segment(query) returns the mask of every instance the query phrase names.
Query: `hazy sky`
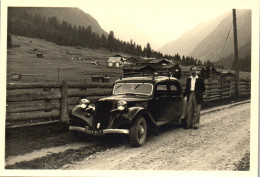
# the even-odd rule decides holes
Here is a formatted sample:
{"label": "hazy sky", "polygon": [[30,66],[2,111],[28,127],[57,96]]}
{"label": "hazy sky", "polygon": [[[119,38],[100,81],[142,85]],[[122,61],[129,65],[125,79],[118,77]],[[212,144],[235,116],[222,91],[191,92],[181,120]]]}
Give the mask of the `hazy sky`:
{"label": "hazy sky", "polygon": [[94,17],[105,31],[113,30],[115,34],[115,37],[128,41],[131,39],[140,44],[147,44],[149,41],[153,48],[157,49],[179,37],[185,32],[191,29],[199,24],[216,18],[229,11],[231,12],[234,7],[241,5],[242,1],[238,0],[234,1],[228,0],[224,1],[220,0],[149,0],[86,0],[79,7],[80,8]]}
{"label": "hazy sky", "polygon": [[[248,8],[247,5],[251,5],[249,0],[73,0],[39,0],[35,1],[29,0],[8,0],[8,5],[54,7],[78,7],[95,18],[103,29],[109,33],[110,29],[114,31],[115,37],[127,41],[131,39],[144,47],[149,42],[153,49],[157,49],[181,36],[181,35],[199,24],[216,18],[229,11],[231,12],[233,8]],[[254,2],[259,0],[250,0]]]}

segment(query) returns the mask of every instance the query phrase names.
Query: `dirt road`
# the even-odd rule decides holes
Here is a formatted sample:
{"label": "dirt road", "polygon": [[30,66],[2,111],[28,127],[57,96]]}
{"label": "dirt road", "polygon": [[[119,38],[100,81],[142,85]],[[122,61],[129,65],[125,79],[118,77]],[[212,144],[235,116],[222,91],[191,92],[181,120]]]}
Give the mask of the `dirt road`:
{"label": "dirt road", "polygon": [[[207,170],[248,170],[249,163],[250,117],[250,101],[246,102],[211,108],[202,111],[201,120],[201,126],[199,130],[190,129],[186,130],[176,126],[175,127],[169,126],[161,128],[158,136],[149,136],[143,146],[139,148],[132,148],[127,138],[118,137],[120,141],[116,138],[116,143],[112,142],[103,142],[96,138],[87,142],[77,143],[72,141],[72,137],[69,137],[67,132],[57,135],[50,133],[44,136],[38,135],[35,138],[27,133],[29,140],[17,140],[17,131],[15,138],[9,137],[10,141],[7,142],[6,169],[71,169],[75,170],[79,169],[114,170]],[[15,148],[18,144],[20,147],[28,147],[23,149]],[[27,144],[30,142],[30,146],[27,146],[23,142]],[[34,128],[32,135],[36,133]],[[16,143],[16,146],[11,145]],[[30,150],[31,145],[33,148]]]}
{"label": "dirt road", "polygon": [[61,169],[95,169],[100,170],[105,169],[122,170],[120,169],[129,170],[133,169],[138,170],[143,170],[147,169],[154,170],[235,170],[238,163],[246,153],[249,153],[250,119],[250,103],[248,103],[228,109],[210,114],[204,114],[201,118],[201,127],[197,130],[172,129],[162,132],[158,137],[149,137],[145,145],[139,148],[131,148],[128,144],[99,153],[87,157],[82,161],[70,165],[66,165]]}

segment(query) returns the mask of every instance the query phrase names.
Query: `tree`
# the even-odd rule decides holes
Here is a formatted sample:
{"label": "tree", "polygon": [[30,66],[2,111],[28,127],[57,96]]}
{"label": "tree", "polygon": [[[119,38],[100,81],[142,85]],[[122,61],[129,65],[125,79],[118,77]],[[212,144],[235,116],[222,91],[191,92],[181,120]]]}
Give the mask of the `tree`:
{"label": "tree", "polygon": [[142,49],[141,45],[137,45],[136,47],[137,55],[141,55],[142,53]]}
{"label": "tree", "polygon": [[107,39],[105,35],[103,34],[102,33],[101,39],[100,43],[101,41],[101,47],[103,47],[107,46]]}
{"label": "tree", "polygon": [[179,54],[177,54],[179,53],[175,54],[174,58],[177,62],[181,61],[181,58]]}
{"label": "tree", "polygon": [[97,42],[99,37],[97,33],[96,35],[95,31],[93,34],[92,32],[91,41],[91,42],[89,46],[91,49],[96,49],[97,47]]}
{"label": "tree", "polygon": [[48,20],[48,25],[49,25],[54,28],[57,28],[58,26],[58,22],[57,17],[53,16],[54,17],[49,17]]}
{"label": "tree", "polygon": [[211,72],[210,66],[208,64],[206,67],[206,79],[210,78]]}
{"label": "tree", "polygon": [[113,30],[112,32],[111,30],[108,36],[108,47],[111,53],[112,51],[113,53],[115,43],[114,34]]}
{"label": "tree", "polygon": [[152,52],[151,47],[149,43],[148,42],[146,48],[144,48],[144,53],[147,58],[150,58],[152,56]]}
{"label": "tree", "polygon": [[206,77],[206,69],[205,71],[204,67],[202,67],[200,74],[201,77],[205,79]]}

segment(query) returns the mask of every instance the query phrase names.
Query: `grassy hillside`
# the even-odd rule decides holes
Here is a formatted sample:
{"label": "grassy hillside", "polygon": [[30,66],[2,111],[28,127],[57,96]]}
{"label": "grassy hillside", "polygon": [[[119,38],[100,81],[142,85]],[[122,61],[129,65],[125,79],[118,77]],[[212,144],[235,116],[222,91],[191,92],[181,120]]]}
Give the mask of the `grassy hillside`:
{"label": "grassy hillside", "polygon": [[[12,42],[15,47],[8,49],[7,54],[7,82],[12,82],[9,76],[13,73],[17,73],[22,74],[22,80],[18,82],[55,82],[63,80],[79,81],[86,80],[87,82],[91,82],[91,76],[96,75],[108,75],[110,78],[110,83],[121,77],[122,72],[122,68],[114,68],[108,67],[107,61],[109,57],[118,54],[125,56],[131,56],[124,53],[111,53],[107,50],[104,49],[94,50],[87,48],[60,46],[50,42],[41,39],[35,38],[29,38],[20,36],[12,35]],[[241,77],[250,77],[250,73],[246,72],[241,73]],[[188,70],[191,66],[182,66],[182,70]],[[37,57],[37,54],[43,54],[43,58]],[[97,61],[99,65],[94,65],[91,63]],[[182,82],[186,80],[186,78],[182,78]],[[77,58],[82,58],[81,60],[77,60]],[[59,67],[59,73],[57,72]]]}
{"label": "grassy hillside", "polygon": [[[8,80],[10,80],[10,73],[16,73],[25,74],[22,77],[22,82],[49,81],[58,81],[58,67],[59,69],[59,80],[81,80],[85,79],[90,82],[92,75],[109,75],[112,81],[120,77],[122,70],[119,68],[112,68],[108,67],[107,61],[109,57],[118,54],[125,56],[128,54],[116,53],[111,53],[105,49],[95,50],[87,48],[60,46],[50,42],[41,39],[35,38],[30,38],[12,35],[12,42],[15,47],[8,49],[7,54],[7,68]],[[43,54],[43,58],[38,58],[36,54]],[[94,62],[97,61],[99,65],[94,65],[90,62]],[[82,60],[78,60],[75,58],[83,58]]]}
{"label": "grassy hillside", "polygon": [[76,47],[79,46],[84,47],[88,47],[91,49],[100,49],[105,48],[111,51],[123,52],[138,56],[157,57],[164,57],[161,53],[151,50],[151,47],[142,49],[142,47],[131,40],[130,42],[123,41],[119,39],[116,39],[113,31],[110,31],[109,35],[106,33],[102,33],[102,35],[98,35],[103,31],[94,18],[80,10],[76,8],[47,8],[15,7],[8,7],[8,34],[14,34],[19,36],[23,36],[31,38],[39,38],[59,45]]}

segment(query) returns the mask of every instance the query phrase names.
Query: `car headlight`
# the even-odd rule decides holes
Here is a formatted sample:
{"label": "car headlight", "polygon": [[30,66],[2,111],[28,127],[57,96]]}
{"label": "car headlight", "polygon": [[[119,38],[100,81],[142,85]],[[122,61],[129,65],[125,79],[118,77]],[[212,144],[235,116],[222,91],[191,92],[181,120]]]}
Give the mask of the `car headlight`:
{"label": "car headlight", "polygon": [[117,104],[117,109],[121,111],[125,110],[127,107],[127,102],[125,101],[119,101]]}
{"label": "car headlight", "polygon": [[80,104],[86,104],[86,105],[90,104],[90,101],[87,99],[81,99],[80,102]]}
{"label": "car headlight", "polygon": [[90,102],[88,99],[81,99],[80,102],[80,107],[83,109],[87,108],[89,106]]}
{"label": "car headlight", "polygon": [[80,106],[83,110],[84,109],[88,106],[85,104],[80,104]]}

